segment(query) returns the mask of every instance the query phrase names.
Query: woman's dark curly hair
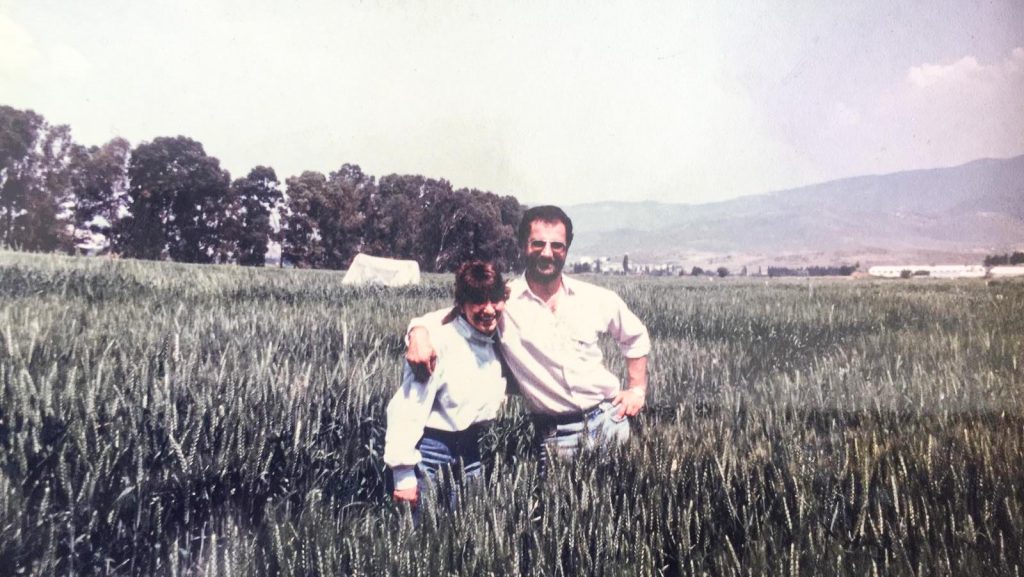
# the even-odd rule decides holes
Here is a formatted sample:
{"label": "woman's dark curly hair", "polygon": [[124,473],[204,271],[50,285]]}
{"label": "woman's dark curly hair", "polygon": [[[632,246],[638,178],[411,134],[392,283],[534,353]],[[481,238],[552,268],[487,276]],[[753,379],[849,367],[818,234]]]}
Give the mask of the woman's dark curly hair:
{"label": "woman's dark curly hair", "polygon": [[478,260],[463,262],[456,271],[455,290],[454,296],[456,305],[460,306],[467,303],[482,303],[486,301],[499,302],[508,299],[508,288],[501,274],[492,263]]}

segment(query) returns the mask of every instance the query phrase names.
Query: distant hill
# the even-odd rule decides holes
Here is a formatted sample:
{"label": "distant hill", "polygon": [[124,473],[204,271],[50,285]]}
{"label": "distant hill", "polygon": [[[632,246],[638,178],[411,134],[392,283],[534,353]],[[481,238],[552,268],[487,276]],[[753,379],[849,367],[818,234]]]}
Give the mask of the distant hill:
{"label": "distant hill", "polygon": [[984,159],[953,167],[849,178],[766,194],[742,197],[723,202],[694,205],[647,202],[611,202],[584,204],[566,207],[577,229],[571,256],[607,256],[617,260],[626,252],[634,263],[674,262],[686,266],[720,265],[804,265],[860,262],[863,266],[878,264],[980,263],[985,255],[1024,249],[1024,156],[1007,159]]}

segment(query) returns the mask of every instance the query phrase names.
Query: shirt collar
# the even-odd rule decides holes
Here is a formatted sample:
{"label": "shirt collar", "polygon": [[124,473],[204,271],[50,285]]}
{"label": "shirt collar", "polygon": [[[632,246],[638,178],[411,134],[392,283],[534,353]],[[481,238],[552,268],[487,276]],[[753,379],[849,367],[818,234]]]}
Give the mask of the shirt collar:
{"label": "shirt collar", "polygon": [[474,328],[462,315],[458,315],[452,322],[453,327],[462,337],[470,341],[488,344],[496,342],[496,338],[500,338],[498,330],[494,335],[489,336],[481,333]]}
{"label": "shirt collar", "polygon": [[[510,300],[514,299],[529,298],[534,300],[541,301],[541,299],[531,291],[525,277],[525,274],[521,274],[513,283],[510,283]],[[568,295],[573,295],[577,292],[576,287],[578,281],[563,273],[561,276],[561,292]]]}

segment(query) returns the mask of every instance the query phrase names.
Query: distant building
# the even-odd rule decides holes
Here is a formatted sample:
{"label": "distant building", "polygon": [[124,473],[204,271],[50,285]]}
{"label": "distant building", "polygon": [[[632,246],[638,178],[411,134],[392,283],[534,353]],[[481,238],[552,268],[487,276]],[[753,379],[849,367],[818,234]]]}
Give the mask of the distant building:
{"label": "distant building", "polygon": [[1012,277],[1019,277],[1024,276],[1024,266],[994,266],[989,269],[989,275],[995,278]]}
{"label": "distant building", "polygon": [[875,277],[885,278],[918,277],[951,279],[962,278],[983,278],[987,275],[985,267],[980,265],[887,265],[885,266],[873,266],[868,269],[868,274]]}

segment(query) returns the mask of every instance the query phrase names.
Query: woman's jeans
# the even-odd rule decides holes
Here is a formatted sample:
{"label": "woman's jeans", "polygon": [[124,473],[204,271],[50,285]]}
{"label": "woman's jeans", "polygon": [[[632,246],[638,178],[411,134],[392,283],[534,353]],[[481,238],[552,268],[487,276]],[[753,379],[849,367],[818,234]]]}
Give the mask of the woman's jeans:
{"label": "woman's jeans", "polygon": [[478,482],[483,476],[483,468],[480,460],[479,441],[482,426],[475,425],[464,431],[450,432],[427,428],[417,447],[421,455],[421,461],[417,467],[417,475],[420,486],[419,502],[414,511],[414,521],[418,522],[423,510],[432,509],[454,511],[457,507],[460,488]]}

